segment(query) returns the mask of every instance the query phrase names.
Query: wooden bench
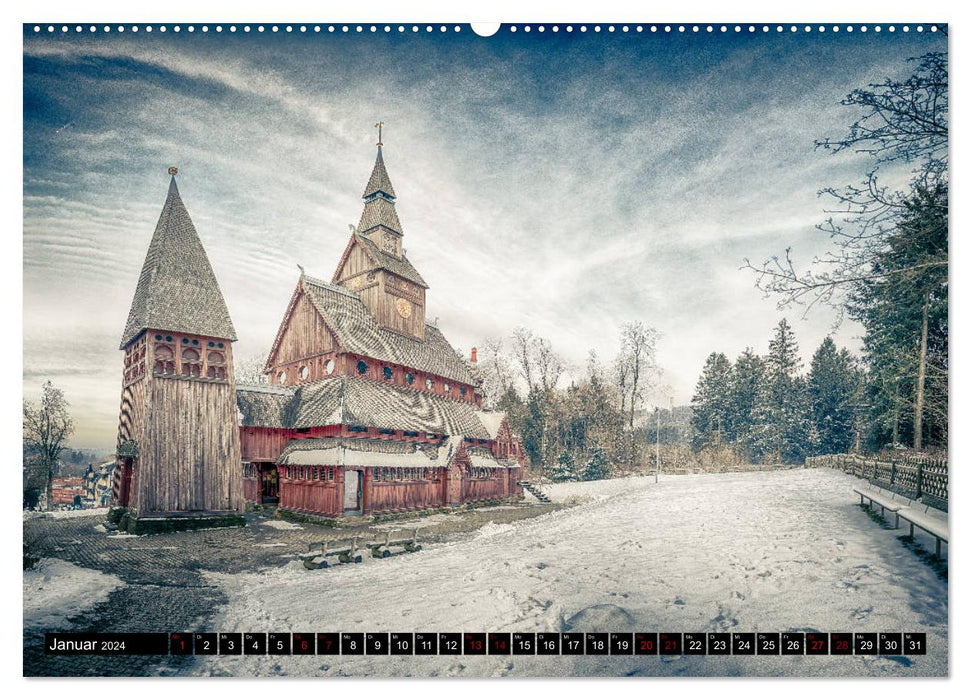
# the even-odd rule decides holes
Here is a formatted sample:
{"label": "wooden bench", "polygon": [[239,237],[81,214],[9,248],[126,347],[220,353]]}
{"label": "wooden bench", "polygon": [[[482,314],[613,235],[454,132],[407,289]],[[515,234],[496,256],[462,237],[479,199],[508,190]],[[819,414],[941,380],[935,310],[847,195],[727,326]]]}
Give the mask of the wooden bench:
{"label": "wooden bench", "polygon": [[362,562],[362,557],[358,552],[359,537],[348,538],[328,540],[308,543],[308,553],[299,555],[303,562],[304,567],[311,570],[330,567],[330,563],[327,561],[327,557],[336,556],[341,564]]}
{"label": "wooden bench", "polygon": [[869,500],[871,509],[875,504],[881,508],[881,515],[885,517],[887,510],[896,515],[894,529],[899,528],[899,511],[905,506],[894,500],[893,496],[881,493],[876,493],[868,489],[860,487],[854,487],[853,491],[860,495],[860,506],[864,505],[864,499]]}
{"label": "wooden bench", "polygon": [[949,535],[949,526],[947,521],[928,513],[928,506],[920,506],[922,507],[904,508],[897,512],[898,523],[901,518],[910,524],[910,537],[913,538],[915,526],[936,538],[936,555],[939,560],[941,556],[941,542],[948,543]]}
{"label": "wooden bench", "polygon": [[410,537],[404,536],[404,532],[396,533],[396,538],[392,539],[391,531],[387,532],[383,541],[375,541],[369,542],[365,545],[371,549],[372,558],[386,558],[392,556],[392,548],[402,547],[402,550],[398,554],[421,551],[422,547],[418,542],[418,529],[413,529]]}

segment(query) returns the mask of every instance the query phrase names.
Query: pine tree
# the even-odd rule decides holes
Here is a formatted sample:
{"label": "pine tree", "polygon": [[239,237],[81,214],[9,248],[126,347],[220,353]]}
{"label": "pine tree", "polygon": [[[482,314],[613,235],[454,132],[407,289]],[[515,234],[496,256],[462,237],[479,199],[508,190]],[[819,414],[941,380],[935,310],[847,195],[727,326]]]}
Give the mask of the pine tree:
{"label": "pine tree", "polygon": [[609,462],[606,450],[600,446],[596,446],[591,451],[591,455],[584,470],[583,477],[585,481],[599,480],[609,478],[610,474]]}
{"label": "pine tree", "polygon": [[555,464],[549,467],[546,472],[547,477],[554,482],[572,482],[581,480],[581,475],[578,471],[572,456],[568,451],[560,455]]}
{"label": "pine tree", "polygon": [[758,452],[769,459],[796,462],[805,456],[810,436],[809,399],[805,381],[797,374],[801,366],[796,339],[787,321],[782,318],[769,345],[769,353],[766,358],[766,375],[758,397],[756,412],[757,424],[754,443]]}
{"label": "pine tree", "polygon": [[826,337],[813,356],[807,381],[814,427],[818,443],[817,450],[823,454],[845,453],[850,449],[853,440],[854,422],[854,405],[859,387],[859,377],[853,358],[846,349],[838,350],[831,337]]}
{"label": "pine tree", "polygon": [[736,445],[752,455],[755,451],[756,413],[758,394],[764,382],[766,373],[765,360],[750,349],[746,348],[736,361],[732,371],[729,405],[730,424],[729,428]]}
{"label": "pine tree", "polygon": [[724,354],[712,352],[706,360],[691,403],[693,411],[692,422],[694,433],[692,444],[695,449],[719,445],[725,442],[725,428],[730,418],[731,364]]}

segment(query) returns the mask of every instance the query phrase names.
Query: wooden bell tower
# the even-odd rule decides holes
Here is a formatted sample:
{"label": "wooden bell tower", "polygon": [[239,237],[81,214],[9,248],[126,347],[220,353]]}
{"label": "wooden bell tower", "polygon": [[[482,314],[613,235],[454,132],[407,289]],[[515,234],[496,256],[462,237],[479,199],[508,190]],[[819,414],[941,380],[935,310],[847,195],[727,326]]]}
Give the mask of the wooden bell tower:
{"label": "wooden bell tower", "polygon": [[239,434],[231,346],[236,337],[229,313],[200,239],[182,201],[175,180],[176,169],[171,167],[172,181],[140,275],[121,343],[124,354],[123,385],[112,500],[122,528],[137,533],[189,527],[242,524],[243,501]]}

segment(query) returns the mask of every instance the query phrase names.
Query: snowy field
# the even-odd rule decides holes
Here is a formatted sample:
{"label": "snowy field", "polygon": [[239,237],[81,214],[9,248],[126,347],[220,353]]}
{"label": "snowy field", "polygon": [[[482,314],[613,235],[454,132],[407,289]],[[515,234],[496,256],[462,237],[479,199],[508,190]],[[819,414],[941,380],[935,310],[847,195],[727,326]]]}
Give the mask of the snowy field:
{"label": "snowy field", "polygon": [[23,572],[23,598],[24,602],[23,619],[24,628],[59,629],[67,627],[67,618],[89,609],[106,600],[111,592],[125,584],[120,578],[94,570],[80,567],[59,559],[44,559],[36,564],[34,568]]}
{"label": "snowy field", "polygon": [[242,575],[207,574],[230,599],[212,625],[215,631],[489,632],[598,631],[704,632],[721,631],[927,632],[928,654],[922,657],[523,657],[324,657],[199,657],[188,673],[209,675],[538,676],[709,675],[930,676],[947,675],[947,583],[895,538],[901,533],[880,528],[859,506],[851,487],[859,481],[836,470],[798,470],[707,475],[649,477],[551,486],[554,501],[577,503],[573,507],[511,524],[487,524],[468,539],[428,547],[420,553],[309,572],[296,560],[280,569]]}

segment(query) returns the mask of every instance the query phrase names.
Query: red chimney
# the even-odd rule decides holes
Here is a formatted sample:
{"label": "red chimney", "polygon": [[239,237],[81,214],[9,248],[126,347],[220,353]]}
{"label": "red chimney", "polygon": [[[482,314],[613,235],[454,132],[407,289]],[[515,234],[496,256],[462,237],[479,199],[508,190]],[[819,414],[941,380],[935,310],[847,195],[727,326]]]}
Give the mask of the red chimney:
{"label": "red chimney", "polygon": [[476,365],[477,361],[477,349],[476,347],[472,347],[471,352],[471,363]]}

